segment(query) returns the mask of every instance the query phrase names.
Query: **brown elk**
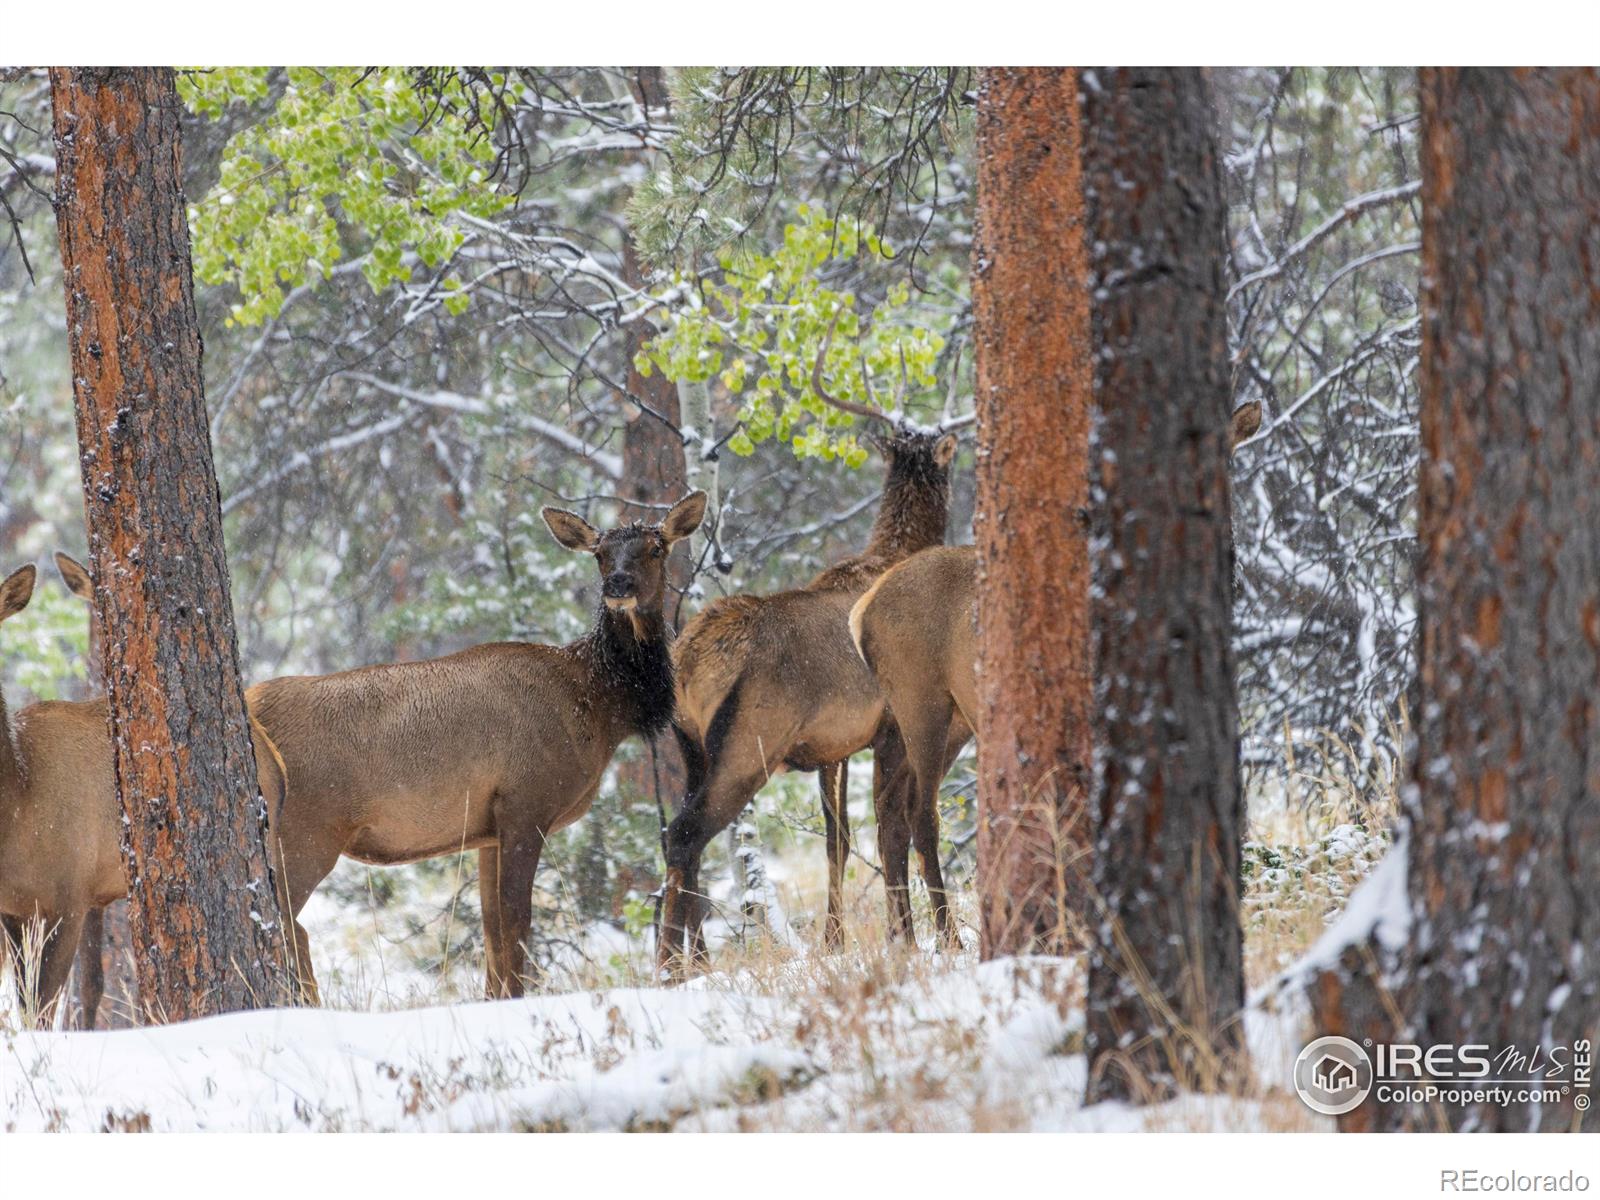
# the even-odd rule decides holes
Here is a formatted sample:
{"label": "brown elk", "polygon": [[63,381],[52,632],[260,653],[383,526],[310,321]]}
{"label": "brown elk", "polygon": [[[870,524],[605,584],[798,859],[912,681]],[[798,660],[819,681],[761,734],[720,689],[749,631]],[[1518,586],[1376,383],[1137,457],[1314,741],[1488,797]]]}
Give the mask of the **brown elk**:
{"label": "brown elk", "polygon": [[[910,777],[900,807],[885,808],[879,819],[909,825],[939,932],[947,941],[954,936],[938,851],[939,821],[936,791],[951,763],[976,730],[975,548],[939,546],[920,552],[885,573],[852,607],[847,624],[859,656],[876,678],[904,745],[903,771]],[[892,866],[885,857],[884,873],[901,881],[902,887],[891,895],[896,919],[909,927],[908,869],[903,857],[907,839],[903,834],[888,840],[903,858]]]}
{"label": "brown elk", "polygon": [[603,598],[591,633],[564,647],[514,642],[482,645],[443,658],[362,668],[319,677],[284,677],[252,687],[246,697],[286,759],[289,786],[280,827],[291,912],[297,912],[342,855],[377,865],[403,864],[472,848],[479,850],[480,886],[487,950],[488,995],[520,996],[535,872],[547,837],[586,814],[618,745],[630,735],[651,736],[669,724],[673,706],[673,675],[663,614],[667,556],[673,544],[699,528],[707,504],[704,492],[693,492],[674,505],[659,526],[632,524],[601,533],[572,512],[546,507],[542,515],[558,542],[569,549],[595,555]]}
{"label": "brown elk", "polygon": [[[938,857],[938,786],[956,756],[976,732],[976,552],[974,547],[935,547],[917,553],[884,573],[852,607],[848,620],[850,635],[861,657],[875,675],[904,745],[904,770],[911,779],[904,794],[909,811],[889,810],[879,819],[908,821],[941,934],[950,935],[948,904]],[[1231,449],[1260,429],[1261,406],[1252,401],[1240,406],[1231,417],[1229,437]],[[883,862],[886,877],[904,878],[908,868]],[[903,855],[906,838],[895,835],[888,843]],[[897,918],[909,923],[909,907]]]}
{"label": "brown elk", "polygon": [[733,596],[712,603],[688,623],[673,648],[678,690],[675,727],[688,767],[689,795],[668,830],[658,949],[658,965],[669,974],[682,973],[688,955],[704,960],[699,868],[705,845],[736,818],[771,775],[787,770],[818,771],[822,788],[829,870],[827,941],[836,945],[842,924],[842,883],[849,843],[845,766],[849,756],[873,744],[877,779],[899,755],[898,737],[885,725],[883,696],[848,638],[847,615],[852,604],[884,571],[916,551],[943,542],[947,516],[950,463],[957,447],[950,425],[926,431],[895,420],[881,409],[834,399],[821,380],[831,330],[813,369],[813,389],[826,403],[887,428],[875,442],[889,464],[883,494],[867,548],[824,571],[802,588],[762,597]]}
{"label": "brown elk", "polygon": [[[9,723],[4,700],[0,695],[0,919],[20,986],[35,998],[39,1022],[47,1025],[70,970],[86,915],[128,895],[121,849],[121,813],[116,797],[106,698],[72,702],[39,702],[25,708]],[[281,759],[259,725],[251,722],[260,791],[270,815],[281,802],[285,785]],[[31,599],[37,571],[28,564],[0,583],[0,623],[20,612]],[[23,951],[24,925],[31,919],[44,925],[36,975],[31,978]],[[90,597],[88,571],[63,554],[56,559],[72,592]],[[98,988],[83,991],[83,1025],[92,1029],[101,994]],[[301,984],[314,996],[314,983],[304,978]]]}

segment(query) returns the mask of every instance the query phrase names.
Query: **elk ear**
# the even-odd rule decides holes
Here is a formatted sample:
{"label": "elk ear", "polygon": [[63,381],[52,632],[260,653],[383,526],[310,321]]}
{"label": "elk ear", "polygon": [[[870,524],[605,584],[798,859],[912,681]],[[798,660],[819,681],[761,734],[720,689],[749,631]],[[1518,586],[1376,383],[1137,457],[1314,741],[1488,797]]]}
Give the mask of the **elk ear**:
{"label": "elk ear", "polygon": [[1229,448],[1230,452],[1245,440],[1253,436],[1260,429],[1262,418],[1262,409],[1259,401],[1250,401],[1241,405],[1233,412],[1230,423]]}
{"label": "elk ear", "polygon": [[93,588],[92,579],[88,570],[84,565],[65,553],[57,551],[54,556],[54,560],[61,577],[72,594],[86,601],[93,602]]}
{"label": "elk ear", "polygon": [[546,507],[541,510],[543,518],[558,542],[569,550],[593,552],[600,541],[600,533],[576,514],[559,508]]}
{"label": "elk ear", "polygon": [[958,442],[955,434],[946,434],[934,445],[933,456],[936,465],[941,468],[947,467],[954,457],[958,447]]}
{"label": "elk ear", "polygon": [[0,584],[0,622],[23,610],[30,601],[37,574],[35,566],[30,563],[13,573]]}
{"label": "elk ear", "polygon": [[706,512],[708,497],[704,491],[696,490],[687,495],[675,504],[665,517],[660,527],[662,535],[669,544],[691,535],[700,527]]}

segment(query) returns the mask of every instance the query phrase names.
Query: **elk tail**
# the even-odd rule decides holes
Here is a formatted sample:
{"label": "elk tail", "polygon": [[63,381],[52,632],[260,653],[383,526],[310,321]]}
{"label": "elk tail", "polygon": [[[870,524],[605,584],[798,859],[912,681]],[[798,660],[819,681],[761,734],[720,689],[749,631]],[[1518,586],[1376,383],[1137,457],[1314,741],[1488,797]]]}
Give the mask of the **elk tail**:
{"label": "elk tail", "polygon": [[852,641],[862,661],[871,668],[871,662],[867,655],[864,643],[863,623],[866,610],[874,598],[888,576],[886,574],[879,577],[853,606],[849,614],[848,622]]}

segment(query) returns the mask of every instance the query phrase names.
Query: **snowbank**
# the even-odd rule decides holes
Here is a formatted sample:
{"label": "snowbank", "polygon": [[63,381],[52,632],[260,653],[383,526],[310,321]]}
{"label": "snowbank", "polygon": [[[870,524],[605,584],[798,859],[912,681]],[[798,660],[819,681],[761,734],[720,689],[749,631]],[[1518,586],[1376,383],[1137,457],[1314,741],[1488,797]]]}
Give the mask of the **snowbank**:
{"label": "snowbank", "polygon": [[[1145,1111],[1110,1105],[1081,1108],[1086,1066],[1080,1050],[1082,982],[1079,964],[1046,958],[930,964],[929,960],[798,959],[758,978],[749,972],[707,977],[677,989],[618,989],[383,1013],[293,1010],[240,1014],[172,1026],[105,1033],[11,1033],[0,1035],[0,1130],[305,1130],[952,1129],[1282,1128],[1269,1103],[1189,1097]],[[1293,1040],[1284,1018],[1257,1011],[1246,1026],[1268,1076],[1279,1073],[1282,1052],[1272,1039]],[[1292,1119],[1310,1127],[1302,1109]]]}

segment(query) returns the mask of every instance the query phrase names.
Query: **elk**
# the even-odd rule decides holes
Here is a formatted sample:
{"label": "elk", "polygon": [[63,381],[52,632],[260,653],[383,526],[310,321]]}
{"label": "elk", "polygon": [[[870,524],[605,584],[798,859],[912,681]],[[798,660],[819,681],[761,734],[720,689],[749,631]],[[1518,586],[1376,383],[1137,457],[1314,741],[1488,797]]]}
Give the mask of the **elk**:
{"label": "elk", "polygon": [[[881,819],[908,821],[941,935],[952,936],[938,850],[938,786],[954,760],[976,731],[976,548],[943,546],[923,550],[885,572],[852,606],[847,624],[859,656],[875,676],[903,742],[907,810],[888,810]],[[1250,401],[1236,409],[1230,421],[1230,451],[1260,428],[1261,407]],[[887,843],[903,856],[898,864],[883,863],[886,879],[906,880],[905,836],[893,836]],[[910,927],[909,905],[897,915]],[[904,890],[891,890],[891,897],[904,897]],[[896,793],[893,780],[885,791]]]}
{"label": "elk", "polygon": [[947,517],[950,463],[956,451],[955,421],[930,429],[918,428],[878,408],[835,399],[825,388],[821,371],[833,333],[831,327],[812,372],[813,389],[826,404],[886,428],[872,439],[889,466],[869,545],[860,553],[833,565],[800,588],[762,597],[736,595],[713,602],[687,624],[673,648],[678,693],[675,729],[688,769],[688,795],[666,834],[666,877],[661,898],[658,967],[669,976],[682,974],[688,958],[705,961],[698,873],[705,845],[735,819],[771,775],[787,770],[818,771],[822,794],[829,866],[827,944],[837,945],[842,927],[842,887],[849,842],[845,789],[848,756],[873,745],[877,781],[899,754],[898,738],[884,721],[884,701],[874,679],[850,643],[847,620],[851,605],[885,570],[917,551],[943,542]]}
{"label": "elk", "polygon": [[[34,703],[16,714],[14,723],[8,720],[4,698],[0,695],[0,920],[23,994],[34,996],[40,1025],[48,1025],[69,973],[87,914],[128,895],[121,846],[122,815],[116,794],[106,699]],[[284,792],[283,763],[263,729],[251,721],[260,793],[270,815],[281,803]],[[24,610],[32,596],[37,571],[30,563],[0,582],[0,623]],[[22,953],[24,924],[39,919],[45,928],[36,974],[31,979]],[[56,561],[73,594],[92,597],[87,570],[63,554]],[[96,986],[82,990],[84,1027],[92,1029],[102,993]],[[303,975],[301,987],[314,997],[314,981]]]}
{"label": "elk", "polygon": [[668,552],[702,524],[707,496],[696,490],[674,504],[660,525],[629,524],[602,533],[571,512],[547,506],[541,515],[557,541],[569,550],[593,554],[599,570],[601,601],[592,631],[566,647],[512,642],[482,645],[433,660],[372,666],[328,675],[278,678],[251,688],[246,697],[285,758],[289,784],[280,826],[289,910],[295,914],[342,854],[374,865],[397,865],[476,848],[487,952],[487,993],[491,998],[523,995],[524,940],[531,926],[533,879],[546,838],[587,813],[618,745],[629,736],[649,737],[667,727],[673,710],[673,674],[663,613]]}
{"label": "elk", "polygon": [[[936,927],[946,941],[954,937],[938,851],[939,820],[936,791],[951,763],[976,730],[976,548],[940,546],[919,552],[884,574],[853,605],[848,618],[849,632],[860,658],[876,678],[904,745],[903,769],[908,777],[903,809],[886,811],[882,817],[908,825],[933,908]],[[901,886],[891,892],[896,919],[910,925],[904,834],[889,839],[902,857],[891,865],[884,851],[883,870]]]}

